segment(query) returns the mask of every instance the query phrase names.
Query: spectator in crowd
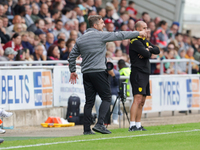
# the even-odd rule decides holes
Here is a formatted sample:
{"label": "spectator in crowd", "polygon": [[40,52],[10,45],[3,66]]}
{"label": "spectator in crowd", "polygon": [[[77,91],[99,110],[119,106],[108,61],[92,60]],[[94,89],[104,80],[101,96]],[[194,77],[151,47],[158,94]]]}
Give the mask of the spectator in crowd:
{"label": "spectator in crowd", "polygon": [[[187,62],[180,62],[178,63],[179,69],[181,74],[186,74],[188,71],[187,66]],[[185,59],[186,51],[183,49],[181,49],[180,52],[180,57],[181,59]]]}
{"label": "spectator in crowd", "polygon": [[26,4],[25,7],[26,13],[25,17],[25,21],[27,26],[28,27],[33,24],[34,24],[34,22],[32,18],[31,19],[32,12],[32,8],[30,7],[31,6]]}
{"label": "spectator in crowd", "polygon": [[114,24],[116,20],[112,17],[114,13],[114,7],[112,6],[106,6],[106,15],[104,19],[104,20],[109,19],[111,19]]}
{"label": "spectator in crowd", "polygon": [[55,45],[51,45],[48,49],[47,54],[47,60],[59,60],[60,58],[60,52],[58,48],[59,47]]}
{"label": "spectator in crowd", "polygon": [[177,22],[173,22],[171,26],[169,31],[167,32],[169,39],[170,39],[174,40],[175,38],[175,36],[179,29],[179,23]]}
{"label": "spectator in crowd", "polygon": [[[194,49],[190,47],[187,51],[185,57],[187,59],[195,60],[193,56],[194,54]],[[196,73],[200,70],[199,69],[198,65],[192,62],[191,65],[192,63],[192,73],[194,74],[198,74]]]}
{"label": "spectator in crowd", "polygon": [[63,56],[63,52],[66,51],[65,40],[61,38],[61,40],[60,38],[57,42],[57,44],[60,54],[60,59],[64,59],[62,58]]}
{"label": "spectator in crowd", "polygon": [[54,42],[54,35],[51,33],[47,33],[46,42],[45,46],[47,50],[48,48],[49,50],[49,48]]}
{"label": "spectator in crowd", "polygon": [[191,47],[191,40],[188,34],[183,34],[183,39],[184,45],[184,49],[189,49],[187,48]]}
{"label": "spectator in crowd", "polygon": [[53,32],[53,34],[56,38],[57,37],[59,33],[64,32],[63,28],[62,30],[63,24],[64,23],[60,20],[56,20],[55,24],[55,28]]}
{"label": "spectator in crowd", "polygon": [[178,49],[183,48],[184,48],[183,35],[182,34],[177,32],[175,36],[175,39],[173,40],[175,45]]}
{"label": "spectator in crowd", "polygon": [[18,0],[18,2],[16,6],[15,4],[14,11],[15,15],[18,15],[20,11],[21,6],[22,6],[27,2],[24,0]]}
{"label": "spectator in crowd", "polygon": [[106,12],[105,8],[98,8],[97,10],[97,14],[101,16],[102,16],[103,20],[105,20]]}
{"label": "spectator in crowd", "polygon": [[3,18],[0,17],[0,33],[1,43],[5,44],[6,43],[10,40],[9,34],[8,36],[6,33],[6,31],[4,27],[3,26]]}
{"label": "spectator in crowd", "polygon": [[94,0],[85,0],[86,4],[86,8],[89,10],[94,10],[96,13],[96,9],[94,7],[93,9],[94,1]]}
{"label": "spectator in crowd", "polygon": [[33,21],[34,22],[39,19],[41,18],[38,16],[39,12],[39,8],[37,4],[35,3],[33,3],[32,6],[32,13],[31,18]]}
{"label": "spectator in crowd", "polygon": [[21,23],[18,23],[14,25],[13,30],[15,33],[19,33],[23,31],[23,28]]}
{"label": "spectator in crowd", "polygon": [[131,19],[137,20],[136,14],[137,16],[137,10],[133,7],[135,7],[135,3],[133,1],[129,1],[128,6],[126,9],[126,10],[128,13]]}
{"label": "spectator in crowd", "polygon": [[3,22],[3,27],[6,28],[7,28],[9,24],[9,20],[7,16],[5,15],[2,16]]}
{"label": "spectator in crowd", "polygon": [[168,42],[168,37],[166,33],[167,27],[168,25],[166,21],[162,20],[159,24],[159,25],[158,29],[154,32],[154,36],[156,41],[156,44],[158,44],[158,46],[162,48],[167,46]]}
{"label": "spectator in crowd", "polygon": [[79,6],[76,6],[74,9],[75,13],[76,11],[78,22],[81,23],[85,21],[83,16],[83,12],[81,10]]}
{"label": "spectator in crowd", "polygon": [[51,12],[51,16],[53,22],[54,20],[54,22],[60,18],[61,13],[58,9],[53,9]]}
{"label": "spectator in crowd", "polygon": [[63,60],[67,60],[71,51],[75,44],[75,40],[73,39],[68,39],[68,41],[66,43],[66,50],[64,51],[63,52],[62,58]]}
{"label": "spectator in crowd", "polygon": [[41,43],[39,44],[36,46],[35,45],[33,56],[32,54],[32,59],[35,61],[43,61],[44,57],[43,59],[43,46]]}
{"label": "spectator in crowd", "polygon": [[76,30],[71,30],[70,34],[70,38],[75,40],[75,42],[78,36],[78,34]]}
{"label": "spectator in crowd", "polygon": [[135,29],[134,28],[135,24],[134,20],[130,19],[128,21],[128,31],[134,31]]}
{"label": "spectator in crowd", "polygon": [[195,60],[199,61],[200,63],[200,46],[195,53],[194,56]]}
{"label": "spectator in crowd", "polygon": [[23,49],[23,47],[21,43],[21,35],[17,33],[15,33],[12,38],[11,41],[7,42],[3,47],[4,51],[7,47],[11,47],[12,48],[16,51],[21,50],[19,49]]}
{"label": "spectator in crowd", "polygon": [[[29,49],[25,48],[23,49],[22,49],[25,53],[25,61],[33,61],[33,59],[31,58]],[[31,66],[31,64],[28,65]]]}
{"label": "spectator in crowd", "polygon": [[70,35],[70,31],[75,29],[75,26],[73,21],[70,20],[66,22],[63,29],[66,36],[67,41],[68,40]]}
{"label": "spectator in crowd", "polygon": [[142,15],[142,21],[144,21],[147,25],[149,23],[151,19],[148,12],[143,12]]}
{"label": "spectator in crowd", "polygon": [[79,37],[85,33],[87,28],[87,26],[86,22],[82,22],[79,24],[79,28],[78,37]]}
{"label": "spectator in crowd", "polygon": [[156,27],[158,27],[160,21],[161,21],[160,17],[155,17],[154,22]]}
{"label": "spectator in crowd", "polygon": [[22,50],[19,50],[15,58],[15,61],[25,61],[25,52],[22,48]]}
{"label": "spectator in crowd", "polygon": [[13,0],[7,0],[8,2],[8,9],[6,13],[4,14],[9,15],[14,15],[14,8],[12,7],[13,3]]}
{"label": "spectator in crowd", "polygon": [[28,35],[29,37],[28,32],[24,32],[22,33],[21,34],[22,40],[22,44],[23,48],[28,49],[29,49],[30,53],[32,54],[34,50],[34,47],[29,43],[28,38],[29,38]]}
{"label": "spectator in crowd", "polygon": [[40,29],[41,30],[44,32],[46,29],[45,30],[46,26],[45,28],[45,23],[43,19],[40,19],[35,21],[35,25],[37,28],[37,30],[33,32],[37,32],[36,31]]}
{"label": "spectator in crowd", "polygon": [[15,15],[12,21],[12,25],[7,28],[7,29],[8,32],[12,32],[13,30],[14,25],[18,23],[22,23],[22,19],[20,15]]}
{"label": "spectator in crowd", "polygon": [[64,8],[62,11],[62,15],[61,19],[63,23],[64,24],[71,19],[72,15],[72,10],[69,8]]}
{"label": "spectator in crowd", "polygon": [[41,6],[38,16],[42,19],[47,18],[45,17],[49,17],[48,12],[49,14],[48,9],[48,5],[44,3],[41,5]]}
{"label": "spectator in crowd", "polygon": [[2,56],[0,57],[0,61],[13,61],[14,58],[17,54],[16,50],[15,52],[13,48],[9,47],[7,48],[6,48],[4,52],[4,56]]}
{"label": "spectator in crowd", "polygon": [[45,18],[45,20],[44,18],[45,24],[46,27],[44,32],[48,33],[49,31],[50,33],[54,32],[52,19],[48,17],[49,18]]}
{"label": "spectator in crowd", "polygon": [[93,10],[97,12],[97,8],[98,10],[100,8],[102,4],[102,0],[94,0]]}
{"label": "spectator in crowd", "polygon": [[125,13],[121,13],[120,18],[115,22],[116,30],[119,30],[123,23],[124,24],[128,24],[129,16],[127,12],[123,12]]}

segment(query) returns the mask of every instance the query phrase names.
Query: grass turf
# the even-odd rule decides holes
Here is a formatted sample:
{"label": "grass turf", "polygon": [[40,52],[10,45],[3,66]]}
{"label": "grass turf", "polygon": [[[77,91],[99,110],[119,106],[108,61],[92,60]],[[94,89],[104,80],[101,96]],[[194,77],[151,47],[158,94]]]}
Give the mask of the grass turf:
{"label": "grass turf", "polygon": [[[104,149],[109,150],[137,149],[141,150],[145,149],[146,150],[155,150],[159,149],[166,150],[180,150],[178,149],[186,150],[190,149],[191,150],[195,149],[199,149],[200,145],[200,131],[193,132],[184,132],[171,134],[153,135],[121,138],[113,139],[98,140],[92,141],[83,141],[72,143],[62,143],[54,145],[49,145],[34,147],[20,148],[20,150],[42,150],[46,149],[51,150],[77,149],[81,150],[84,149],[91,150],[95,149],[95,150],[99,149],[104,150]],[[128,132],[128,129],[119,129],[111,130],[113,134],[105,135],[99,134],[93,135],[68,137],[56,138],[50,138],[30,139],[24,140],[19,138],[19,140],[7,141],[5,137],[5,143],[1,144],[0,149],[7,147],[23,145],[32,145],[44,143],[49,143],[66,141],[83,140],[105,138],[123,136],[140,135],[144,134],[144,135],[157,133],[161,133],[181,131],[187,131],[196,129],[200,129],[200,123],[191,123],[189,124],[168,125],[162,126],[156,126],[146,127],[147,131]]]}

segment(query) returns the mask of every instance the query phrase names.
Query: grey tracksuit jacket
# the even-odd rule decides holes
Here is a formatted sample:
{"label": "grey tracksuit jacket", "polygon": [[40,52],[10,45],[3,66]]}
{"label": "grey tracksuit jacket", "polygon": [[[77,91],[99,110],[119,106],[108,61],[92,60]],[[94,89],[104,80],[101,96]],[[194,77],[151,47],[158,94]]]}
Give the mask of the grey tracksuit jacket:
{"label": "grey tracksuit jacket", "polygon": [[70,72],[76,72],[76,59],[80,54],[82,58],[81,69],[82,73],[100,72],[106,70],[106,60],[105,56],[106,52],[106,42],[116,41],[134,38],[140,35],[138,31],[127,31],[113,32],[99,31],[96,29],[92,28],[88,28],[85,34],[78,38],[71,52],[70,53],[68,61],[69,61],[69,66]]}

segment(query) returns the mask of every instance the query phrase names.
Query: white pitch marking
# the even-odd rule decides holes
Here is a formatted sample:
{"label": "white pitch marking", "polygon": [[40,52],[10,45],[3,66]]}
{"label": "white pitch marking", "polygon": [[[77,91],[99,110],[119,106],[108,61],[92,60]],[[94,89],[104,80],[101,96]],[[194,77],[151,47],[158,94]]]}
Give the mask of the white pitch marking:
{"label": "white pitch marking", "polygon": [[138,135],[122,136],[113,137],[103,138],[92,139],[82,140],[66,141],[61,142],[45,143],[38,144],[32,145],[24,145],[20,146],[4,147],[0,148],[0,150],[9,149],[23,148],[30,147],[35,147],[48,145],[63,144],[70,143],[85,142],[91,141],[104,140],[116,139],[123,138],[141,137],[146,136],[160,135],[171,134],[180,133],[184,133],[191,132],[200,131],[200,129],[196,129],[192,130],[184,131],[168,132],[160,133],[146,134]]}

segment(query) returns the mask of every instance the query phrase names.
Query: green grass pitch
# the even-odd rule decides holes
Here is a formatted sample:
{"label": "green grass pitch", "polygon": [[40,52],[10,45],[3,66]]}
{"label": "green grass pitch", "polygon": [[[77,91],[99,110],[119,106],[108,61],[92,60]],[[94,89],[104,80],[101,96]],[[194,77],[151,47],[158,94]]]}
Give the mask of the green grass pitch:
{"label": "green grass pitch", "polygon": [[[0,149],[9,149],[32,150],[85,150],[128,150],[130,149],[141,150],[195,150],[200,149],[200,123],[190,123],[188,124],[169,125],[161,126],[157,126],[145,127],[149,131],[144,131],[128,132],[127,128],[111,130],[113,134],[105,135],[100,134],[92,135],[86,135],[70,137],[54,138],[41,138],[37,137],[31,138],[23,138],[25,137],[18,138],[14,137],[12,138],[4,137],[4,143],[0,145]],[[29,147],[22,147],[27,145]],[[38,147],[37,144],[41,144]]]}

